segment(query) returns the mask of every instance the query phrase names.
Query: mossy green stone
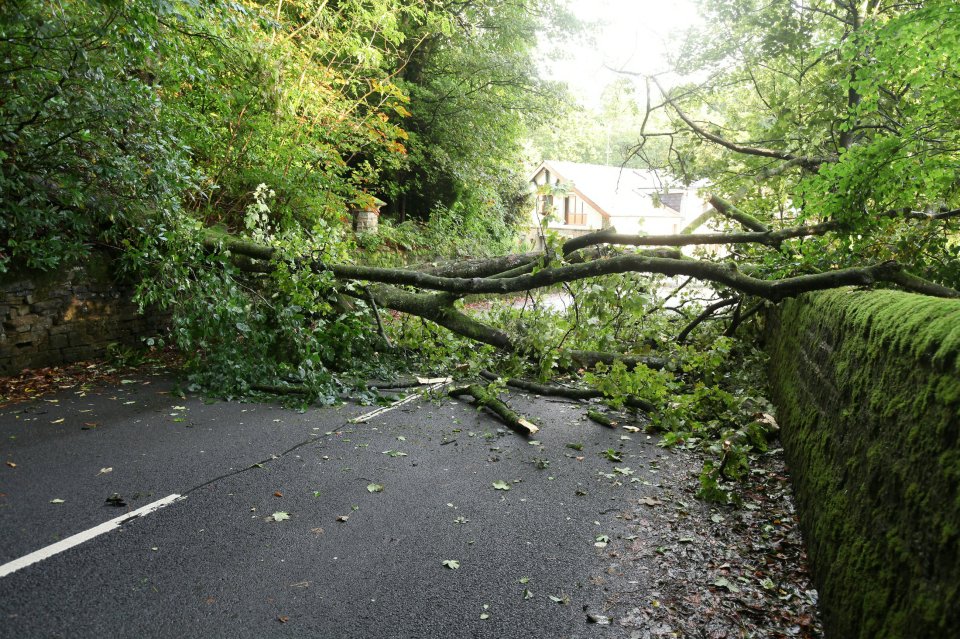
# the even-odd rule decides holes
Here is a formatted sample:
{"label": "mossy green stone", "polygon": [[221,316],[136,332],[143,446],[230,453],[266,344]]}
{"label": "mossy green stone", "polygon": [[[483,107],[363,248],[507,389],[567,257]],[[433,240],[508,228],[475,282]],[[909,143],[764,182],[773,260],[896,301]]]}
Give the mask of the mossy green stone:
{"label": "mossy green stone", "polygon": [[859,291],[843,289],[807,295],[785,303],[769,320],[770,375],[786,454],[791,468],[801,518],[828,636],[845,638],[942,638],[960,632],[960,373],[960,302],[891,291]]}

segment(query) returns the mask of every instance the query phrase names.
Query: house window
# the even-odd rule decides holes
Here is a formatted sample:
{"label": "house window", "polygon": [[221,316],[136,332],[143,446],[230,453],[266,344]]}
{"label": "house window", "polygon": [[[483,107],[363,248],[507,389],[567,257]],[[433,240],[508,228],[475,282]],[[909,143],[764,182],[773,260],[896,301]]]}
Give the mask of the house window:
{"label": "house window", "polygon": [[578,203],[577,198],[572,195],[564,198],[564,219],[566,225],[571,225],[586,226],[586,216],[584,212],[582,203]]}

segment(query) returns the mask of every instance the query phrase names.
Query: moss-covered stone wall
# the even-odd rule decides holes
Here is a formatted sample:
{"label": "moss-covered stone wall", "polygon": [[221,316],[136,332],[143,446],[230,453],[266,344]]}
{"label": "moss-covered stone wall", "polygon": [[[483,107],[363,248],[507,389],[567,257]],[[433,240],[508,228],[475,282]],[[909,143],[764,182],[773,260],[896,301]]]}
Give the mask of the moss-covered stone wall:
{"label": "moss-covered stone wall", "polygon": [[34,274],[8,274],[0,282],[0,375],[16,374],[25,368],[33,368],[101,357],[106,353],[110,344],[138,345],[142,337],[157,335],[166,319],[151,312],[141,316],[132,300],[133,286],[117,279],[111,260],[107,256],[94,255],[84,265],[54,273]]}
{"label": "moss-covered stone wall", "polygon": [[832,639],[935,638],[960,637],[960,365],[960,302],[897,292],[839,290],[807,295],[788,302],[770,316],[768,338],[771,380],[782,436],[828,637]]}

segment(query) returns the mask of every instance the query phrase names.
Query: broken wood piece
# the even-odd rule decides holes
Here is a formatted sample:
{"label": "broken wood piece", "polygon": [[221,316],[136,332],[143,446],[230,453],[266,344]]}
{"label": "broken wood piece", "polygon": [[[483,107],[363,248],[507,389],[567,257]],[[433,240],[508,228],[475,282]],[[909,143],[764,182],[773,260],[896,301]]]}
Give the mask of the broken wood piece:
{"label": "broken wood piece", "polygon": [[588,410],[587,415],[591,420],[601,425],[611,428],[616,428],[617,423],[613,421],[606,415],[598,411],[592,410]]}
{"label": "broken wood piece", "polygon": [[[574,400],[602,399],[606,397],[602,391],[591,389],[584,389],[541,384],[518,379],[507,379],[506,386],[526,391],[543,396],[561,397]],[[656,408],[652,403],[629,395],[624,401],[625,406],[647,412],[652,412]],[[485,370],[481,372],[481,376],[491,381],[495,381],[500,377],[491,372]]]}
{"label": "broken wood piece", "polygon": [[368,388],[376,388],[380,390],[413,388],[425,385],[432,385],[440,383],[449,383],[453,379],[449,377],[437,377],[433,378],[418,376],[400,377],[394,380],[368,380],[366,384]]}
{"label": "broken wood piece", "polygon": [[467,395],[473,397],[478,405],[486,408],[493,412],[503,421],[514,430],[525,436],[532,436],[540,430],[537,426],[515,412],[481,385],[477,384],[472,384],[464,387],[453,388],[447,393],[452,397],[459,397]]}

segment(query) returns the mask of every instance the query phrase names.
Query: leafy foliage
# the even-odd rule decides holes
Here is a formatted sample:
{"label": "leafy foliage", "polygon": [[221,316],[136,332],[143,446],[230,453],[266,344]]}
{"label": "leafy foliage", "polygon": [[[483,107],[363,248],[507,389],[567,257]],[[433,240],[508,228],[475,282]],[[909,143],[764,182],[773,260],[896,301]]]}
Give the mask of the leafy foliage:
{"label": "leafy foliage", "polygon": [[[656,111],[668,114],[673,123],[649,130],[635,151],[651,163],[666,166],[690,179],[710,178],[713,192],[735,200],[743,211],[773,225],[828,221],[838,225],[838,232],[820,239],[793,240],[782,245],[780,254],[740,251],[740,256],[762,262],[767,273],[781,275],[855,265],[866,261],[896,260],[910,265],[916,274],[950,285],[958,284],[956,226],[948,220],[933,224],[924,216],[960,207],[960,188],[955,178],[957,162],[957,84],[951,61],[958,55],[960,15],[954,2],[938,0],[922,3],[763,3],[752,0],[706,0],[702,5],[708,28],[690,39],[675,61],[679,72],[709,79],[668,90]],[[671,154],[647,153],[647,142],[660,143],[664,136],[671,140]]]}
{"label": "leafy foliage", "polygon": [[[120,249],[126,271],[141,282],[140,302],[172,312],[171,342],[184,352],[193,382],[223,395],[247,394],[261,386],[306,388],[297,398],[332,401],[350,380],[393,364],[376,336],[363,290],[302,268],[303,260],[349,262],[358,254],[351,234],[344,232],[352,209],[374,206],[376,194],[396,200],[413,187],[423,203],[424,227],[392,235],[437,255],[488,254],[510,246],[510,226],[524,202],[522,181],[511,171],[528,110],[548,108],[531,60],[537,26],[557,11],[552,3],[505,3],[487,0],[445,6],[432,2],[291,0],[280,3],[146,0],[124,3],[88,0],[63,4],[26,0],[0,6],[0,190],[6,211],[0,219],[0,270],[53,269],[73,264],[95,248]],[[249,239],[276,250],[270,274],[247,271],[224,251],[202,244],[208,236],[225,233]],[[458,91],[468,81],[475,91]]]}
{"label": "leafy foliage", "polygon": [[115,243],[142,232],[143,226],[164,212],[177,209],[184,193],[196,183],[196,176],[153,82],[149,68],[156,56],[178,56],[178,41],[167,36],[166,20],[175,18],[167,2],[105,3],[100,11],[86,3],[54,3],[26,0],[0,6],[0,86],[5,97],[0,103],[0,187],[5,212],[0,218],[0,273],[13,264],[46,271],[84,255],[88,241]]}

